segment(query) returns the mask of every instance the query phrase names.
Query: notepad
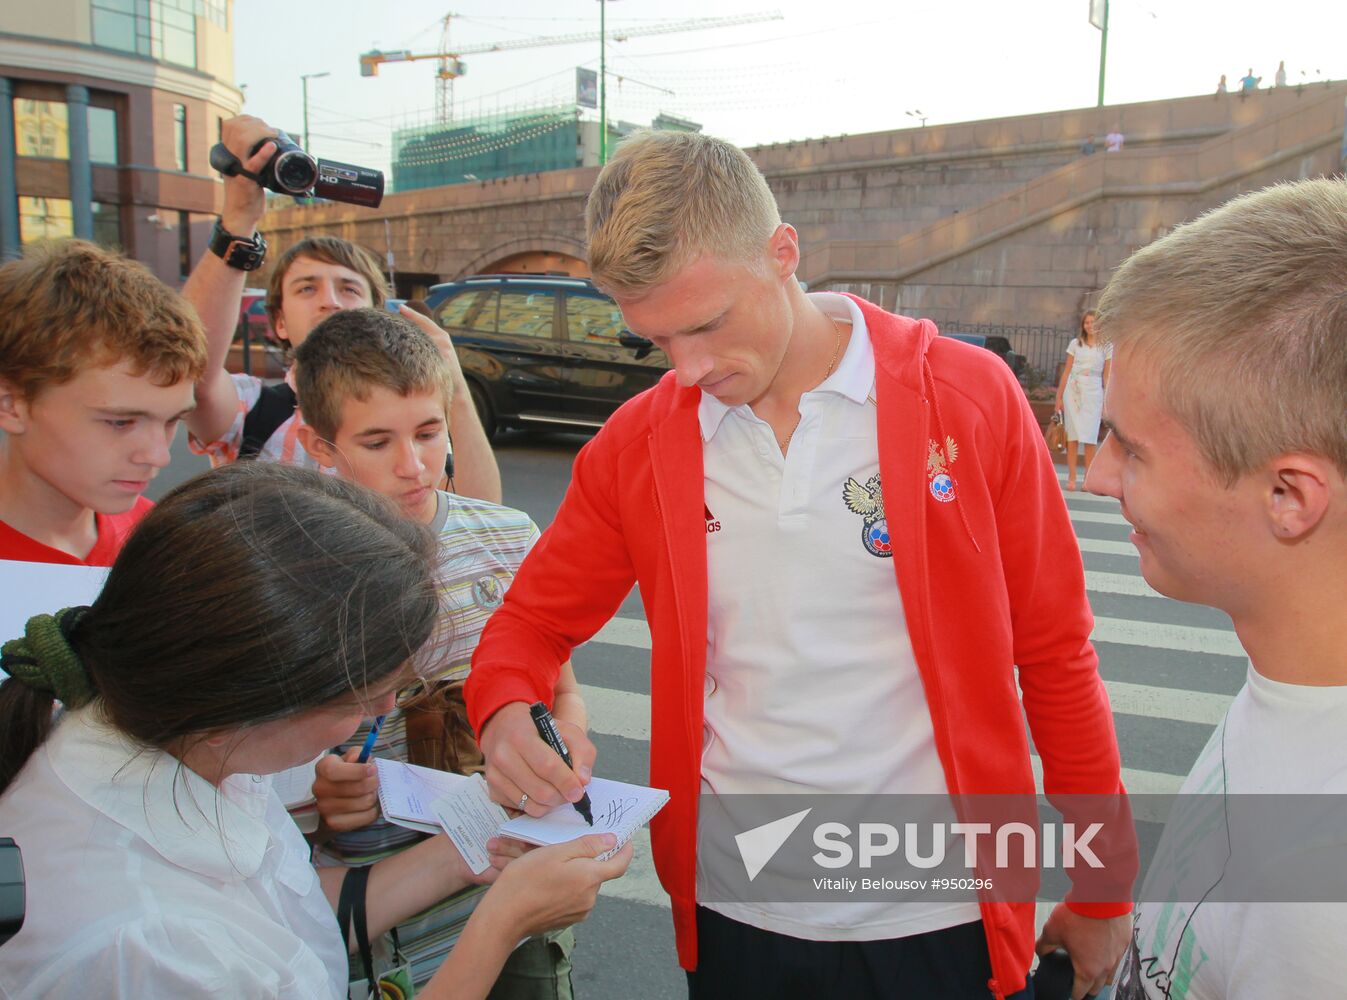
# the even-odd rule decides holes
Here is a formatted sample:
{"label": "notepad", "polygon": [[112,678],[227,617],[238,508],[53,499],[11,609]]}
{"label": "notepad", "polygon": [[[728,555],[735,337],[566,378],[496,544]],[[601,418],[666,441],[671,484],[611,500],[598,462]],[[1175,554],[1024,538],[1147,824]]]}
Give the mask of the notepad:
{"label": "notepad", "polygon": [[668,802],[668,791],[594,777],[587,787],[595,822],[591,828],[571,804],[556,807],[542,817],[520,816],[510,820],[501,807],[489,799],[485,783],[479,775],[457,786],[453,791],[434,802],[432,808],[441,825],[474,872],[480,874],[490,864],[485,844],[492,835],[505,836],[542,846],[564,843],[592,833],[613,833],[618,844],[598,857],[605,859],[614,854]]}
{"label": "notepad", "polygon": [[375,758],[379,784],[379,801],[384,817],[390,822],[411,829],[434,834],[441,832],[441,826],[431,806],[438,799],[452,793],[468,780],[465,776],[397,761]]}
{"label": "notepad", "polygon": [[500,827],[499,834],[538,845],[560,844],[593,833],[613,833],[618,839],[616,846],[604,858],[619,849],[669,801],[669,794],[665,790],[594,777],[586,787],[592,807],[594,822],[592,828],[571,804],[555,807],[542,817],[520,816],[509,820]]}

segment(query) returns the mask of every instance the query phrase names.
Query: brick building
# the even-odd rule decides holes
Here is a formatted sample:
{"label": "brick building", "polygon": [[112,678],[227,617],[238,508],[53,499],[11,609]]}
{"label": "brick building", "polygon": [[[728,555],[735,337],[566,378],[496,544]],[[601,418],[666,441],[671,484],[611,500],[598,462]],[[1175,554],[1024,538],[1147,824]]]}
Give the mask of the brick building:
{"label": "brick building", "polygon": [[37,239],[74,235],[121,247],[175,285],[203,250],[216,210],[219,185],[207,162],[209,149],[218,139],[221,121],[240,112],[243,96],[233,84],[232,0],[48,0],[0,5],[0,256],[17,252],[20,246]]}

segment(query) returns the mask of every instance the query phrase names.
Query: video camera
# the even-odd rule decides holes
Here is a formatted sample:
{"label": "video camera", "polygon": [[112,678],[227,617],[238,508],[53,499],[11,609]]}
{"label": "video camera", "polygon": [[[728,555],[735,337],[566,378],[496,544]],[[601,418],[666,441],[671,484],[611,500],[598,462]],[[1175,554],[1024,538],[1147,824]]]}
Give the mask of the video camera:
{"label": "video camera", "polygon": [[268,141],[276,143],[276,151],[261,171],[255,174],[244,170],[240,161],[220,142],[211,149],[209,160],[212,167],[224,176],[244,176],[272,191],[297,197],[315,197],[373,208],[380,206],[384,191],[384,176],[381,171],[339,162],[314,158],[297,145],[286,133],[278,131],[275,136],[261,140],[251,151],[253,155]]}
{"label": "video camera", "polygon": [[22,927],[25,915],[25,883],[21,852],[17,844],[10,838],[0,838],[0,945],[7,943]]}

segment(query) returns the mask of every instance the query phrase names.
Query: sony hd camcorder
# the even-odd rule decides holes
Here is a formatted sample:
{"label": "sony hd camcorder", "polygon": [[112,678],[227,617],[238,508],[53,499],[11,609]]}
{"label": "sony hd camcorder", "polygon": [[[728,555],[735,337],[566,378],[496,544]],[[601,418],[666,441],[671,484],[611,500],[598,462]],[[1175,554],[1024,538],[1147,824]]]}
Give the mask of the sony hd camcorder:
{"label": "sony hd camcorder", "polygon": [[384,190],[384,177],[381,171],[312,157],[285,133],[278,131],[275,136],[262,140],[251,150],[254,154],[268,141],[276,143],[276,151],[261,171],[255,174],[245,171],[240,162],[223,144],[215,144],[210,153],[210,165],[224,176],[246,176],[263,187],[278,193],[299,197],[315,197],[373,208],[380,206]]}

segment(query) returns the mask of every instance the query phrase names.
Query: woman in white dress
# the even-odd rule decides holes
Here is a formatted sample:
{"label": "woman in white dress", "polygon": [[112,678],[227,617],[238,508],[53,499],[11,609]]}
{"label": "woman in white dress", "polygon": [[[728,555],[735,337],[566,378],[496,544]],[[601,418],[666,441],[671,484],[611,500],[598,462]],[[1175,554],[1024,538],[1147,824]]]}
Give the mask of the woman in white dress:
{"label": "woman in white dress", "polygon": [[120,555],[94,605],[31,618],[23,638],[4,643],[0,661],[11,676],[0,685],[0,830],[20,844],[27,877],[27,915],[21,931],[0,950],[0,996],[60,1000],[93,996],[161,1000],[192,996],[345,1000],[349,951],[357,942],[338,928],[337,904],[348,899],[370,938],[472,883],[492,882],[439,971],[416,996],[481,999],[489,993],[503,963],[522,938],[585,918],[601,882],[624,871],[629,849],[604,862],[595,857],[616,841],[598,836],[525,853],[515,841],[489,840],[490,866],[475,875],[446,836],[437,835],[365,869],[313,868],[308,846],[266,776],[306,762],[349,737],[364,717],[387,712],[441,612],[434,578],[439,546],[431,534],[370,491],[333,477],[273,463],[245,462],[211,471],[177,488],[144,519]]}
{"label": "woman in white dress", "polygon": [[1098,442],[1104,392],[1108,380],[1112,354],[1111,347],[1100,344],[1094,332],[1095,310],[1090,310],[1083,316],[1079,335],[1067,347],[1067,360],[1057,392],[1056,409],[1063,412],[1067,442],[1068,481],[1065,489],[1073,492],[1077,487],[1078,442],[1084,445],[1085,466],[1087,470],[1093,459]]}

